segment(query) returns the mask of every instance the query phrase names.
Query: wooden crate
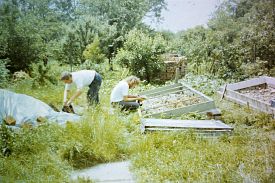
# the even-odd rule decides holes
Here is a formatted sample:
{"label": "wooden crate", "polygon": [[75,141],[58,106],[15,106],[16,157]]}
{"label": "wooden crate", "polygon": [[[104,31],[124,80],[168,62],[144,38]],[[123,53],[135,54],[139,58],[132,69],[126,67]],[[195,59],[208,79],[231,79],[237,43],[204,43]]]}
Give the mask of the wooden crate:
{"label": "wooden crate", "polygon": [[141,127],[142,134],[143,133],[150,131],[169,131],[173,130],[184,131],[190,131],[190,130],[195,133],[198,134],[205,136],[217,136],[223,134],[230,134],[233,132],[233,128],[223,123],[219,120],[182,120],[164,119],[144,118],[140,121],[142,122]]}
{"label": "wooden crate", "polygon": [[[186,104],[185,106],[172,108],[167,108],[167,110],[163,110],[159,112],[150,112],[146,106],[146,100],[143,107],[144,109],[142,113],[143,117],[161,117],[163,118],[173,116],[179,116],[186,113],[193,112],[208,112],[216,108],[214,101],[209,97],[198,91],[188,86],[183,83],[178,83],[176,84],[175,84],[158,88],[140,93],[140,95],[145,95],[148,99],[149,101],[156,98],[160,98],[166,95],[181,93],[190,95],[190,100],[196,99],[195,98],[199,99],[199,102],[195,103]],[[154,107],[149,110],[156,109],[161,107],[163,106],[152,106]],[[168,105],[172,105],[171,103]]]}
{"label": "wooden crate", "polygon": [[[274,100],[275,98],[275,79],[274,77],[270,77],[262,76],[264,77],[254,78],[249,80],[231,84],[228,84],[224,86],[219,89],[218,94],[219,94],[224,98],[242,105],[246,105],[256,110],[261,111],[267,113],[271,115],[275,118],[275,108],[271,106],[273,98]],[[251,88],[255,88],[259,87],[271,88],[274,92],[271,97],[274,97],[269,101],[265,101],[261,99],[257,99],[245,94],[239,92],[242,90]]]}

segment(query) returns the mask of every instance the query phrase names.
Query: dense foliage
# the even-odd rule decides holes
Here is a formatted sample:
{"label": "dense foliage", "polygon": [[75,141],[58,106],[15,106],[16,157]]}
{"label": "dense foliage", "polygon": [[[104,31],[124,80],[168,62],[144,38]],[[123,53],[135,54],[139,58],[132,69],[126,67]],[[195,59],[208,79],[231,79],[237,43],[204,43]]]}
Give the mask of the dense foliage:
{"label": "dense foliage", "polygon": [[83,53],[87,45],[93,43],[93,39],[98,36],[100,43],[100,49],[102,49],[104,54],[108,55],[108,45],[113,44],[116,49],[121,47],[123,43],[125,34],[135,27],[143,27],[142,18],[150,11],[157,19],[160,15],[160,11],[165,5],[164,0],[129,0],[125,1],[117,0],[112,1],[106,0],[87,1],[83,0],[72,1],[52,0],[41,1],[31,0],[2,0],[0,4],[0,59],[9,59],[10,63],[8,69],[13,72],[22,70],[28,71],[32,63],[40,62],[38,60],[46,55],[67,63],[76,64],[83,63],[85,60]]}
{"label": "dense foliage", "polygon": [[[65,127],[52,123],[44,123],[36,128],[24,128],[20,130],[13,131],[3,125],[0,129],[0,146],[1,150],[0,159],[0,167],[1,181],[6,182],[22,181],[27,182],[68,182],[70,174],[73,169],[88,167],[98,163],[114,161],[131,160],[133,164],[133,171],[137,176],[138,182],[163,182],[168,181],[176,182],[180,181],[199,182],[214,182],[218,180],[222,182],[241,182],[245,181],[252,182],[269,182],[274,180],[274,147],[274,141],[271,137],[274,133],[274,120],[265,114],[255,112],[250,109],[224,101],[216,103],[223,113],[223,121],[234,127],[234,132],[231,136],[226,135],[210,139],[198,137],[191,131],[186,133],[174,132],[157,132],[144,134],[140,134],[140,120],[137,113],[125,114],[118,111],[111,115],[109,111],[109,98],[110,92],[115,84],[124,77],[124,68],[118,71],[110,72],[104,81],[104,86],[100,93],[100,105],[95,108],[89,108],[83,112],[83,120],[76,123],[68,122]],[[62,99],[63,87],[61,83],[56,86],[43,86],[35,88],[31,88],[28,81],[24,80],[9,88],[17,92],[31,95],[47,103],[54,103],[57,107]],[[197,82],[205,84],[197,87],[203,90],[206,85],[219,85],[219,81],[213,83],[208,79],[198,78]],[[182,116],[194,119],[200,119],[200,115],[194,114]],[[185,79],[196,86],[196,79],[189,76]],[[86,102],[86,96],[82,95],[78,102],[81,104]]]}
{"label": "dense foliage", "polygon": [[178,52],[188,57],[189,61],[190,70],[198,74],[209,73],[224,78],[244,79],[248,77],[267,74],[274,75],[275,59],[275,37],[274,33],[275,25],[275,14],[274,1],[270,0],[259,1],[241,0],[230,0],[225,2],[221,5],[208,24],[209,28],[198,27],[179,33],[171,47],[171,50]]}
{"label": "dense foliage", "polygon": [[8,60],[0,60],[0,87],[5,87],[3,86],[7,83],[7,79],[9,71],[6,67],[7,61]]}
{"label": "dense foliage", "polygon": [[126,38],[123,48],[119,50],[115,60],[122,65],[128,67],[132,74],[136,75],[142,79],[148,80],[148,82],[152,81],[157,78],[162,70],[163,62],[161,59],[161,54],[165,53],[166,42],[160,35],[152,36],[139,30],[130,31]]}

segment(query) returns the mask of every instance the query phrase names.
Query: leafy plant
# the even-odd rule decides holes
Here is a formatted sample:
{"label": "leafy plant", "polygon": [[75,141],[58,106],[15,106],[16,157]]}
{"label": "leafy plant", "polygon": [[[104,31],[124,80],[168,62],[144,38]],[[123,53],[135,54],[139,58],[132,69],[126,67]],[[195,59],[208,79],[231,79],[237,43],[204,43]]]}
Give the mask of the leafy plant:
{"label": "leafy plant", "polygon": [[13,132],[11,128],[7,128],[9,127],[2,122],[0,129],[1,142],[0,140],[0,142],[1,152],[3,156],[7,156],[11,155],[13,149],[14,141],[15,141]]}
{"label": "leafy plant", "polygon": [[180,33],[175,37],[173,42],[169,44],[172,51],[180,53],[188,58],[188,70],[196,74],[208,74],[215,75],[221,78],[226,79],[244,80],[249,77],[268,74],[272,74],[271,70],[274,68],[274,43],[272,43],[274,35],[273,36],[274,23],[270,23],[274,21],[274,11],[272,10],[273,4],[271,0],[260,1],[253,1],[243,0],[241,1],[225,1],[216,11],[208,23],[208,28],[206,28],[199,26]]}
{"label": "leafy plant", "polygon": [[103,63],[106,58],[102,52],[100,48],[100,42],[98,36],[96,36],[92,43],[87,45],[85,51],[84,49],[83,55],[86,60],[87,63],[87,59],[90,63],[91,62],[98,64]]}
{"label": "leafy plant", "polygon": [[53,73],[50,65],[49,64],[45,65],[40,62],[40,63],[32,65],[32,73],[33,83],[33,87],[37,87],[46,85],[51,83],[52,84],[57,84],[57,81],[55,73]]}
{"label": "leafy plant", "polygon": [[154,81],[159,75],[160,71],[162,71],[164,63],[161,58],[161,54],[165,53],[165,47],[166,43],[163,38],[159,35],[155,36],[151,36],[147,33],[140,30],[133,30],[129,32],[126,38],[126,41],[122,49],[118,51],[115,61],[124,66],[128,67],[132,74],[137,76],[150,82],[154,82]]}
{"label": "leafy plant", "polygon": [[181,81],[200,91],[205,94],[210,96],[216,93],[216,92],[225,82],[224,80],[216,78],[210,75],[195,75],[191,73],[188,73]]}
{"label": "leafy plant", "polygon": [[1,60],[0,58],[0,87],[3,87],[7,84],[7,80],[9,75],[9,70],[6,68],[7,60]]}

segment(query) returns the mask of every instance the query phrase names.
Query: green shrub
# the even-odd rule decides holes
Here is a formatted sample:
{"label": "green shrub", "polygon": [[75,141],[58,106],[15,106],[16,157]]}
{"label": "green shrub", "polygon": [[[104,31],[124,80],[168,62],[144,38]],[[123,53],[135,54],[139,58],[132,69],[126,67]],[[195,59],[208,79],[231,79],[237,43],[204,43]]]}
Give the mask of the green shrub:
{"label": "green shrub", "polygon": [[15,140],[13,131],[9,128],[2,122],[0,123],[2,123],[0,129],[0,138],[1,136],[0,143],[0,149],[3,156],[8,156],[12,153],[14,142]]}
{"label": "green shrub", "polygon": [[214,94],[219,88],[221,86],[225,83],[225,81],[221,79],[215,78],[214,76],[206,75],[195,75],[191,73],[189,73],[181,80],[185,83],[199,91],[205,94],[210,96]]}
{"label": "green shrub", "polygon": [[144,79],[150,82],[154,82],[154,79],[158,78],[160,71],[162,71],[164,63],[160,56],[165,52],[166,41],[160,35],[152,36],[140,30],[133,30],[126,36],[126,40],[122,49],[118,51],[117,55],[114,60],[124,67],[128,67],[131,73],[139,77],[143,80]]}
{"label": "green shrub", "polygon": [[99,64],[95,63],[90,60],[86,60],[86,61],[78,67],[81,69],[93,70],[97,71],[101,76],[107,75],[105,74],[107,73],[109,69],[108,70],[109,66],[107,62],[106,62]]}
{"label": "green shrub", "polygon": [[0,59],[0,87],[4,87],[7,83],[8,75],[9,75],[9,71],[6,67],[6,65],[8,61],[7,59],[3,60],[4,59]]}
{"label": "green shrub", "polygon": [[86,48],[83,52],[83,57],[90,62],[97,64],[103,63],[106,58],[104,54],[103,55],[100,47],[100,42],[98,36],[96,36],[92,43],[87,45]]}
{"label": "green shrub", "polygon": [[39,64],[32,64],[32,70],[31,75],[33,79],[33,87],[39,87],[44,86],[50,84],[57,84],[57,77],[61,74],[55,75],[57,73],[53,72],[51,65],[50,67],[50,64],[45,65],[41,62],[37,63]]}

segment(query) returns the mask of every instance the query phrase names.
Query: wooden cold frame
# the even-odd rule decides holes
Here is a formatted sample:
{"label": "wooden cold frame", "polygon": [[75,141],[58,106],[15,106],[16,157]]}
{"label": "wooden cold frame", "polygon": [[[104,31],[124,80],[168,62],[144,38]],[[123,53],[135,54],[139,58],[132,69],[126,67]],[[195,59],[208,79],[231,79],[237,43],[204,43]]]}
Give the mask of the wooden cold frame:
{"label": "wooden cold frame", "polygon": [[[259,100],[255,99],[251,97],[238,92],[238,90],[244,89],[246,88],[255,87],[260,85],[264,85],[264,84],[275,89],[275,78],[273,77],[261,76],[263,77],[255,78],[249,80],[236,83],[228,84],[226,86],[226,91],[221,91],[225,88],[223,87],[222,86],[218,92],[218,94],[219,94],[223,96],[223,98],[227,99],[234,102],[242,105],[246,105],[256,110],[257,110],[270,114],[275,118],[275,108],[271,106],[271,103],[269,103]],[[274,98],[275,100],[275,96],[274,94]]]}
{"label": "wooden cold frame", "polygon": [[[164,118],[172,116],[180,116],[185,113],[192,112],[210,112],[217,110],[214,102],[211,98],[196,90],[183,83],[178,83],[158,88],[147,91],[140,93],[140,95],[146,95],[147,99],[157,98],[169,94],[188,91],[190,93],[192,93],[193,97],[198,97],[203,98],[202,102],[195,103],[191,105],[186,106],[172,109],[156,113],[146,115],[142,115],[140,108],[138,111],[141,118],[141,129],[142,133],[149,131],[189,131],[191,130],[197,134],[204,137],[211,136],[216,136],[227,133],[231,133],[233,130],[233,128],[223,123],[219,120],[181,120],[167,119],[163,119]],[[158,118],[163,118],[161,119],[156,119]]]}
{"label": "wooden cold frame", "polygon": [[143,92],[140,93],[140,95],[145,95],[148,99],[162,96],[168,94],[179,92],[183,92],[187,90],[194,94],[195,95],[201,98],[203,98],[204,102],[198,103],[192,104],[194,105],[189,105],[184,107],[176,108],[156,113],[151,114],[143,115],[143,117],[162,117],[179,116],[185,113],[194,112],[206,112],[216,108],[214,101],[209,97],[198,91],[183,83],[178,83],[174,84],[158,88]]}

